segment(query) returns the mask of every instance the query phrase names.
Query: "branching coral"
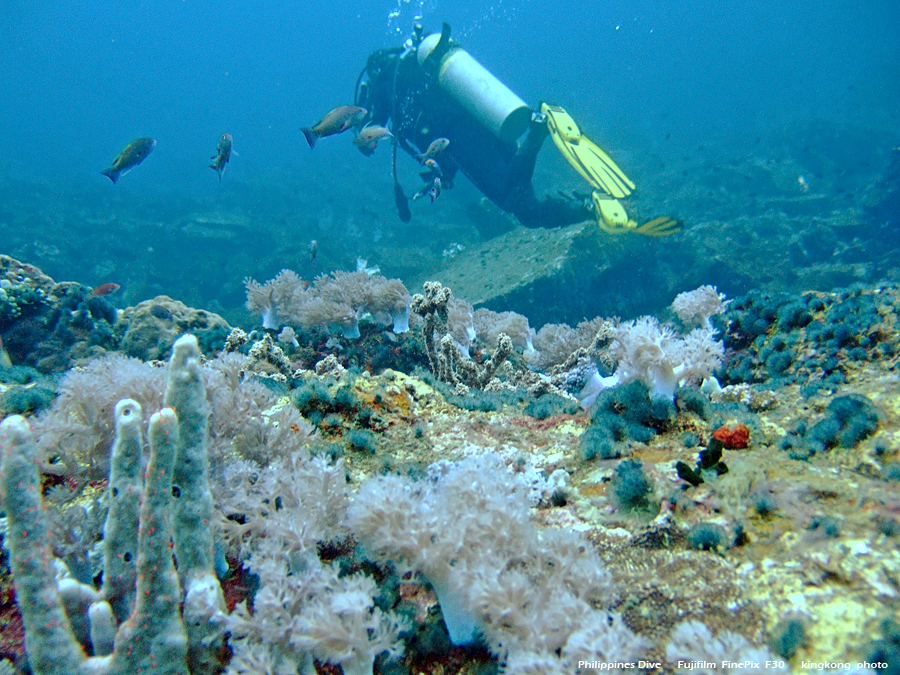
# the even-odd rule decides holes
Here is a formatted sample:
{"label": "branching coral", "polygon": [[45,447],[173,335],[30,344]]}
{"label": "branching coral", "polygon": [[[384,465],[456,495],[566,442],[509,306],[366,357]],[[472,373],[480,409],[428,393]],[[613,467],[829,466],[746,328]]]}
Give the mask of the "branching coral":
{"label": "branching coral", "polygon": [[468,358],[463,354],[451,329],[452,307],[450,289],[442,286],[439,282],[425,282],[424,287],[424,294],[415,294],[412,299],[412,311],[424,318],[423,330],[426,350],[433,375],[438,379],[453,385],[461,392],[470,387],[482,389],[490,383],[501,365],[514,350],[510,337],[502,333],[498,335],[497,347],[492,357],[482,364]]}

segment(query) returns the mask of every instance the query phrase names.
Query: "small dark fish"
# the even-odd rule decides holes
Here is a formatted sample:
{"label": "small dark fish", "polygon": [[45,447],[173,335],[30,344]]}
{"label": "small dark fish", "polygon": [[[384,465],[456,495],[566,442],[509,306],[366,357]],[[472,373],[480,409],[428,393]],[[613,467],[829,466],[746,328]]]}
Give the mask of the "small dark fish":
{"label": "small dark fish", "polygon": [[364,155],[369,156],[373,154],[380,140],[393,137],[390,131],[385,127],[374,125],[366,125],[354,139],[353,144],[358,147]]}
{"label": "small dark fish", "polygon": [[430,172],[438,177],[443,177],[443,173],[438,164],[434,159],[429,158],[423,162],[422,167],[423,171],[426,170]]}
{"label": "small dark fish", "polygon": [[317,240],[313,240],[310,242],[309,249],[310,260],[313,270],[317,269],[316,268],[316,260],[318,249],[318,244]]}
{"label": "small dark fish", "polygon": [[428,160],[434,158],[442,152],[449,146],[450,142],[447,138],[438,138],[431,142],[425,153],[418,156],[419,164],[423,164]]}
{"label": "small dark fish", "polygon": [[131,142],[117,157],[113,162],[111,167],[100,173],[110,178],[115,185],[121,176],[126,174],[134,167],[140,164],[150,153],[155,147],[157,143],[155,139],[151,138],[140,138]]}
{"label": "small dark fish", "polygon": [[113,282],[109,282],[101,285],[93,289],[90,295],[93,296],[104,296],[112,294],[118,291],[122,287],[118,284]]}
{"label": "small dark fish", "polygon": [[310,147],[314,149],[317,139],[343,132],[361,122],[369,112],[365,108],[354,106],[340,106],[327,113],[322,119],[310,128],[301,129]]}
{"label": "small dark fish", "polygon": [[218,173],[220,183],[227,164],[230,160],[233,153],[233,136],[226,132],[221,135],[216,148],[216,154],[211,157],[214,161],[208,166]]}

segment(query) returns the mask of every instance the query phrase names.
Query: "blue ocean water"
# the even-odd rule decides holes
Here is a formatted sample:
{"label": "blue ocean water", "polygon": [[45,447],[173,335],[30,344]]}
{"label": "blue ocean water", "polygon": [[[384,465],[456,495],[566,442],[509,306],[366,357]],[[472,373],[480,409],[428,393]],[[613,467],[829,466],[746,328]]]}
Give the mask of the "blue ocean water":
{"label": "blue ocean water", "polygon": [[[244,275],[267,279],[283,267],[302,267],[310,239],[318,240],[322,256],[316,269],[297,269],[303,275],[353,268],[355,256],[367,257],[406,282],[429,271],[397,262],[391,252],[409,241],[438,255],[454,243],[470,247],[481,239],[465,214],[480,195],[463,180],[431,209],[416,209],[414,237],[395,216],[388,145],[368,159],[354,150],[348,135],[327,139],[311,152],[299,131],[336,106],[351,103],[356,78],[372,50],[401,44],[417,21],[431,32],[447,21],[463,46],[532,106],[545,99],[564,105],[588,134],[609,151],[638,184],[637,198],[644,220],[665,211],[685,222],[683,241],[709,241],[691,226],[746,213],[772,181],[826,195],[816,215],[828,216],[862,191],[879,180],[900,140],[900,45],[894,28],[900,21],[900,6],[890,0],[861,4],[830,2],[773,3],[756,0],[733,7],[709,0],[671,2],[507,0],[347,2],[328,10],[309,3],[174,0],[32,2],[7,0],[0,23],[0,178],[9,197],[0,221],[3,251],[33,262],[53,276],[90,283],[130,282],[129,302],[159,291],[228,311],[242,302],[239,284]],[[178,221],[200,210],[241,215],[251,232],[202,243],[215,269],[258,245],[251,257],[233,264],[231,293],[190,293],[192,281],[204,276],[193,253],[179,265],[179,229],[155,226]],[[151,156],[115,187],[99,174],[129,141],[146,135],[159,141]],[[586,187],[546,144],[534,178],[538,194]],[[206,166],[222,131],[231,132],[237,153],[221,184]],[[637,265],[652,268],[670,249],[642,242],[635,248],[613,249],[614,264],[652,254]],[[769,172],[762,185],[742,186],[716,175],[731,162],[745,178],[758,166]],[[160,278],[148,286],[127,277],[137,264]],[[415,163],[403,155],[401,172],[414,192]],[[682,286],[712,281],[727,286],[734,273],[685,281]],[[731,292],[769,281],[744,274]],[[789,180],[768,170],[777,163],[792,163]],[[294,242],[266,255],[267,237]],[[152,256],[163,248],[170,251],[165,269]],[[577,308],[584,315],[610,309],[600,305]],[[673,271],[665,285],[674,289]]]}
{"label": "blue ocean water", "polygon": [[[306,418],[320,430],[314,453],[345,459],[351,480],[395,467],[415,475],[427,463],[494,448],[553,490],[531,514],[548,529],[615,527],[609,566],[622,576],[622,605],[660,657],[676,621],[696,613],[718,633],[719,643],[695,629],[704,645],[720,649],[726,627],[816,658],[864,658],[898,648],[895,608],[898,452],[895,380],[900,274],[900,6],[895,0],[868,3],[542,0],[353,0],[335,4],[182,0],[5,0],[0,13],[0,265],[3,269],[0,356],[2,414],[52,407],[67,438],[77,422],[52,397],[70,387],[111,415],[114,385],[140,390],[128,369],[163,375],[146,364],[117,362],[102,379],[78,369],[62,385],[55,375],[109,351],[150,360],[166,358],[175,332],[191,329],[211,356],[230,330],[199,310],[213,311],[259,338],[263,314],[291,359],[277,374],[260,358],[261,375],[239,375],[232,359],[231,385],[254,387],[260,402],[244,407],[220,387],[221,462],[239,455],[261,465],[306,443]],[[331,109],[352,103],[356,79],[372,51],[401,45],[417,23],[436,32],[446,21],[463,47],[533,107],[546,100],[564,106],[638,185],[622,205],[639,224],[661,215],[677,219],[684,229],[666,238],[606,234],[593,222],[527,231],[492,207],[464,177],[437,199],[412,201],[410,223],[397,217],[389,144],[364,157],[351,143],[352,132],[324,138],[311,150],[301,132]],[[248,312],[245,294],[288,267],[307,280],[362,264],[419,291],[424,280],[439,280],[480,308],[525,314],[533,330],[550,323],[650,314],[663,321],[676,294],[710,284],[733,301],[722,323],[724,392],[679,391],[678,409],[636,387],[607,390],[591,413],[550,394],[520,342],[504,366],[514,366],[519,392],[452,394],[427,347],[420,327],[399,336],[367,314],[353,332],[326,319],[283,329],[272,294]],[[538,195],[589,191],[584,182],[546,141],[532,180]],[[115,185],[101,173],[130,141],[147,136],[157,141],[150,156]],[[575,361],[556,381],[578,398],[602,373]],[[222,132],[232,134],[236,153],[221,180],[208,166]],[[396,172],[407,197],[423,185],[415,159],[399,152]],[[436,616],[431,610],[407,656],[447,652],[439,638],[427,639]],[[482,333],[472,354],[484,375],[498,355]],[[696,454],[712,437],[724,443],[728,465]],[[672,388],[684,361],[650,373]],[[631,507],[654,518],[654,532],[622,515]],[[415,369],[444,395],[399,376]],[[519,575],[523,548],[499,568]],[[236,577],[239,594],[251,594],[259,579]],[[53,463],[64,442],[41,436]],[[467,656],[467,666],[494,658],[483,650]],[[49,283],[34,267],[61,282],[48,302]],[[297,365],[322,372],[287,379]],[[461,548],[492,550],[481,536]],[[109,295],[89,291],[105,283],[121,288]],[[105,460],[105,443],[92,443],[92,455]]]}

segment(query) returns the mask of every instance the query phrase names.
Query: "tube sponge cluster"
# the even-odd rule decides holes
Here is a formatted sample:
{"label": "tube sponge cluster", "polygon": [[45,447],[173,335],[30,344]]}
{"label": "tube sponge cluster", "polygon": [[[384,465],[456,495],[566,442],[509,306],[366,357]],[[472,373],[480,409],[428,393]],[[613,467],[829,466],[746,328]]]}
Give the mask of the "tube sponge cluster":
{"label": "tube sponge cluster", "polygon": [[[0,445],[3,455],[2,494],[11,530],[6,542],[10,552],[18,599],[24,622],[29,663],[35,675],[62,673],[102,675],[129,675],[140,672],[174,675],[211,675],[221,670],[217,652],[223,643],[224,599],[213,569],[212,510],[206,468],[206,429],[208,422],[205,388],[199,374],[200,349],[194,336],[184,336],[175,343],[166,398],[172,405],[151,416],[149,427],[150,456],[143,483],[140,479],[141,405],[125,398],[116,405],[116,437],[109,488],[110,510],[104,530],[104,587],[99,593],[91,586],[66,578],[57,583],[56,570],[47,535],[47,517],[38,487],[37,445],[24,418],[13,416],[0,424]],[[71,626],[86,622],[82,616],[66,616],[76,595],[81,599],[90,623],[90,645],[80,644]],[[176,466],[203,466],[173,481]],[[176,507],[180,495],[192,495],[197,502]],[[176,573],[171,544],[179,553],[179,567]],[[85,645],[94,653],[86,655]]]}

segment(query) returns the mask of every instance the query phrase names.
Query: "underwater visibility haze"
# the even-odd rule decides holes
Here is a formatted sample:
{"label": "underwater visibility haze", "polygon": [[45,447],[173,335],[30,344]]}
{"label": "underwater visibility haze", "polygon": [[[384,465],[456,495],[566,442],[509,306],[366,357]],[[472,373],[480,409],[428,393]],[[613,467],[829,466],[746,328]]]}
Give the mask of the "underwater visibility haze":
{"label": "underwater visibility haze", "polygon": [[[565,673],[636,668],[645,672],[899,672],[900,356],[900,5],[895,0],[763,2],[592,0],[353,0],[328,6],[302,2],[5,0],[0,19],[0,501],[5,522],[0,592],[0,673],[375,673]],[[161,467],[150,479],[116,473],[129,465]],[[475,82],[476,59],[495,79]]]}

